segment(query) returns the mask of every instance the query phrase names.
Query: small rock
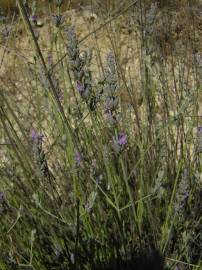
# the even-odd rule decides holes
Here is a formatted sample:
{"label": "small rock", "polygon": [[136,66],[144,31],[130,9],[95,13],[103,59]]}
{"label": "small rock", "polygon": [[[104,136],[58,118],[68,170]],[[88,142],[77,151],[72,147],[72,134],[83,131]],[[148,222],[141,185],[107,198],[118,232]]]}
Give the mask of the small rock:
{"label": "small rock", "polygon": [[36,22],[36,26],[39,27],[43,27],[44,24],[43,23],[41,20],[39,20]]}

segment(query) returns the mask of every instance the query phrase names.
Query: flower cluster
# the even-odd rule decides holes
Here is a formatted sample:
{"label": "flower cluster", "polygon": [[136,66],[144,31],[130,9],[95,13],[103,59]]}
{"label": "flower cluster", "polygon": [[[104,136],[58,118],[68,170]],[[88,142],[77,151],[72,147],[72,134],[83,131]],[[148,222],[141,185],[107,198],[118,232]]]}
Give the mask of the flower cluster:
{"label": "flower cluster", "polygon": [[31,133],[32,145],[33,149],[33,153],[36,164],[39,169],[41,175],[45,177],[48,177],[49,175],[49,170],[45,154],[42,143],[43,143],[43,138],[44,136],[42,134],[38,133],[34,130],[32,130]]}
{"label": "flower cluster", "polygon": [[188,181],[189,174],[188,176],[188,171],[185,169],[182,174],[182,177],[178,187],[178,190],[176,196],[175,203],[174,207],[176,212],[181,213],[183,212],[183,208],[185,207],[187,200],[189,196],[189,191],[190,189]]}
{"label": "flower cluster", "polygon": [[64,16],[60,14],[53,14],[52,17],[54,25],[58,28],[59,27],[64,23]]}
{"label": "flower cluster", "polygon": [[9,207],[9,205],[6,199],[5,193],[1,191],[0,192],[0,214],[5,212]]}
{"label": "flower cluster", "polygon": [[[53,72],[51,75],[51,79],[54,86],[55,92],[56,90],[57,97],[60,101],[60,103],[63,99],[63,92],[61,88],[60,87],[59,80],[55,74]],[[41,82],[41,83],[45,89],[49,89],[51,88],[50,83],[42,67],[41,70],[39,77],[40,75],[39,79]],[[49,55],[47,60],[49,68],[51,68],[53,65],[53,60],[51,55]]]}
{"label": "flower cluster", "polygon": [[117,138],[113,138],[113,147],[114,151],[118,153],[127,145],[128,139],[127,135],[123,132],[119,133],[119,134]]}
{"label": "flower cluster", "polygon": [[0,200],[1,204],[5,199],[5,196],[3,192],[0,192]]}
{"label": "flower cluster", "polygon": [[38,143],[39,141],[42,142],[44,136],[42,134],[38,133],[33,129],[31,131],[31,138],[33,143],[37,143],[36,142]]}
{"label": "flower cluster", "polygon": [[198,129],[198,152],[201,153],[202,153],[202,126],[199,126]]}
{"label": "flower cluster", "polygon": [[88,100],[91,95],[92,91],[92,78],[90,69],[88,67],[91,60],[91,56],[92,56],[90,51],[85,51],[81,53],[80,52],[78,45],[78,41],[76,36],[75,27],[73,26],[68,28],[67,33],[68,47],[68,51],[69,61],[70,67],[73,73],[74,79],[76,82],[76,88],[77,90],[80,94],[83,99]]}
{"label": "flower cluster", "polygon": [[154,24],[157,13],[158,7],[158,3],[156,2],[154,3],[152,3],[150,9],[149,9],[147,14],[146,15],[146,24],[145,28],[146,32],[147,35],[151,35],[153,33],[154,29]]}
{"label": "flower cluster", "polygon": [[30,21],[35,25],[37,25],[38,19],[36,15],[35,14],[30,17]]}
{"label": "flower cluster", "polygon": [[120,113],[117,111],[119,103],[119,99],[117,95],[118,87],[118,78],[116,68],[116,64],[114,55],[110,52],[107,56],[106,62],[105,73],[104,87],[103,88],[105,102],[104,100],[104,111],[106,115],[108,122],[113,125],[113,124],[117,124],[120,118]]}
{"label": "flower cluster", "polygon": [[81,153],[78,151],[76,151],[74,155],[75,166],[76,165],[78,167],[82,164],[82,160],[83,160]]}
{"label": "flower cluster", "polygon": [[10,30],[8,26],[5,26],[3,30],[2,29],[1,33],[4,38],[7,38],[9,36],[11,28]]}

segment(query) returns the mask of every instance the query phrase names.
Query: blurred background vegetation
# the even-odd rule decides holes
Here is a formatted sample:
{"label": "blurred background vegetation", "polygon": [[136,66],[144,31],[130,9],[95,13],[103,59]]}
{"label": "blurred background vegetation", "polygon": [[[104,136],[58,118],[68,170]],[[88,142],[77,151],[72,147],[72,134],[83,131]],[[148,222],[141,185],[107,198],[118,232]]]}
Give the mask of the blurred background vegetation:
{"label": "blurred background vegetation", "polygon": [[[122,1],[116,0],[64,0],[63,8],[64,10],[66,9],[93,4],[98,4],[101,6],[107,8],[105,9],[113,8],[115,9],[122,4]],[[178,7],[183,6],[187,4],[187,0],[161,0],[157,1],[153,0],[144,0],[146,1],[143,1],[149,5],[156,2],[158,3],[160,7]],[[0,6],[0,10],[4,13],[13,12],[11,11],[16,10],[16,0],[1,0]],[[35,2],[36,2],[39,7],[49,4],[53,4],[54,6],[54,0],[40,0],[36,1]],[[189,0],[190,5],[202,5],[202,1],[200,0]],[[128,1],[129,3],[132,1],[126,0],[124,2],[125,5]],[[33,0],[30,1],[30,3],[34,2]]]}

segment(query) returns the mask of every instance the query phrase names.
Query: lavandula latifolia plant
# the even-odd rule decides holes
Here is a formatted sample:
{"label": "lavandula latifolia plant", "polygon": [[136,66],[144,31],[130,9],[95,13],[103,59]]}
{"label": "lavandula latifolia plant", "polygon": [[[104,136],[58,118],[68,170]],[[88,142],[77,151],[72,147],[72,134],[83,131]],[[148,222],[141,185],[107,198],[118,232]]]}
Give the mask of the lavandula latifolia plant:
{"label": "lavandula latifolia plant", "polygon": [[116,128],[114,129],[115,133],[113,137],[113,145],[112,145],[115,152],[119,152],[124,148],[127,143],[127,135],[122,130],[120,133],[118,126],[120,120],[119,103],[119,98],[118,94],[119,86],[118,77],[115,58],[114,54],[111,52],[107,55],[105,71],[105,76],[103,88],[104,104],[104,112],[106,116],[107,120],[111,127],[112,127]]}
{"label": "lavandula latifolia plant", "polygon": [[146,21],[145,34],[147,35],[151,35],[154,31],[154,24],[157,13],[157,9],[158,7],[157,2],[153,3],[152,3],[150,8],[147,14],[146,15]]}
{"label": "lavandula latifolia plant", "polygon": [[184,208],[186,204],[187,200],[189,196],[189,191],[190,189],[188,181],[189,179],[188,170],[185,169],[182,174],[182,177],[178,187],[178,190],[176,195],[175,206],[175,210],[178,214],[183,213]]}
{"label": "lavandula latifolia plant", "polygon": [[105,77],[103,89],[104,101],[104,111],[107,118],[108,123],[111,125],[116,125],[118,122],[120,118],[120,113],[118,112],[119,98],[117,94],[118,94],[118,88],[119,90],[118,83],[118,77],[116,67],[115,57],[111,51],[107,56],[106,62],[105,73]]}
{"label": "lavandula latifolia plant", "polygon": [[[59,80],[56,74],[54,73],[52,73],[51,76],[55,91],[56,91],[58,99],[61,101],[63,100],[63,92],[60,86]],[[41,71],[39,75],[39,80],[40,80],[42,85],[46,91],[45,93],[47,94],[48,92],[47,90],[51,87],[49,82],[44,72],[43,68],[41,68]],[[52,56],[50,54],[48,57],[48,66],[51,68],[53,64]]]}
{"label": "lavandula latifolia plant", "polygon": [[92,77],[91,72],[89,68],[89,66],[91,59],[91,52],[85,51],[84,50],[81,54],[79,47],[78,46],[78,40],[76,36],[75,28],[76,27],[72,26],[67,29],[67,30],[68,50],[69,62],[70,68],[73,74],[73,77],[75,82],[75,86],[77,90],[82,98],[82,99],[86,101],[86,103],[90,105],[90,98],[92,94]]}
{"label": "lavandula latifolia plant", "polygon": [[38,133],[34,130],[32,130],[31,135],[33,150],[34,159],[39,170],[40,174],[40,175],[46,178],[50,176],[49,171],[48,165],[47,162],[43,148],[42,144],[43,142],[43,135]]}

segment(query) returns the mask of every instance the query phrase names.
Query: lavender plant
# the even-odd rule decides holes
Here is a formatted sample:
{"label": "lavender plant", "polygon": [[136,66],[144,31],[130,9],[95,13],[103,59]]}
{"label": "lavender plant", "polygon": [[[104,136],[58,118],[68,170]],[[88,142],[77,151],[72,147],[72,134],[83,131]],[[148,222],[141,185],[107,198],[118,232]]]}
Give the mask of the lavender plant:
{"label": "lavender plant", "polygon": [[89,66],[91,59],[91,52],[89,51],[85,51],[81,53],[80,52],[78,45],[78,41],[76,36],[75,27],[71,26],[67,31],[68,49],[69,63],[74,76],[75,86],[82,98],[88,102],[92,93],[92,79],[91,72],[89,68]]}
{"label": "lavender plant", "polygon": [[[50,4],[49,14],[58,14],[52,17],[54,25],[48,22],[40,30],[40,38],[36,40],[32,32],[36,25],[29,24],[31,10],[27,1],[23,1],[28,17],[23,12],[22,0],[17,0],[29,29],[38,54],[34,50],[21,50],[21,43],[14,37],[21,25],[21,16],[17,17],[18,22],[12,26],[12,33],[7,44],[10,54],[6,54],[9,64],[3,63],[0,78],[0,152],[1,158],[0,163],[0,266],[1,270],[26,269],[42,270],[85,269],[143,269],[163,269],[164,261],[158,253],[149,250],[160,249],[169,269],[174,270],[175,266],[199,269],[201,257],[200,242],[201,201],[200,122],[198,121],[199,65],[193,51],[188,54],[190,44],[186,43],[186,54],[178,54],[174,50],[168,58],[156,57],[159,53],[154,42],[161,11],[157,4],[147,5],[147,1],[137,1],[125,7],[127,0],[120,4],[123,9],[117,11],[114,16],[100,25],[100,15],[95,19],[67,29],[63,33],[63,27],[69,17],[62,13],[62,1],[54,1],[54,5]],[[182,18],[189,21],[189,39],[191,37],[197,18],[189,15]],[[79,40],[74,27],[80,27],[82,34],[88,34]],[[131,25],[132,15],[139,16],[139,28],[136,22]],[[94,55],[90,50],[81,50],[84,45],[90,48],[93,42]],[[138,256],[144,248],[148,250],[148,255]],[[125,31],[128,22],[130,26],[130,31]],[[26,34],[22,31],[23,39],[27,41]],[[39,20],[38,8],[34,14]],[[199,126],[197,138],[195,128]],[[37,131],[43,131],[43,135]]]}
{"label": "lavender plant", "polygon": [[188,184],[189,178],[188,172],[189,171],[185,170],[184,171],[182,174],[181,181],[180,181],[176,196],[175,205],[175,210],[178,214],[183,213],[183,212],[185,209],[186,203],[189,196],[189,189],[190,191],[189,182]]}
{"label": "lavender plant", "polygon": [[43,177],[45,178],[50,177],[49,169],[48,166],[47,162],[43,148],[42,143],[43,145],[43,135],[38,133],[34,130],[32,130],[31,133],[32,144],[34,159],[39,170],[39,174],[40,173],[43,179]]}
{"label": "lavender plant", "polygon": [[118,111],[119,100],[118,93],[119,88],[118,81],[118,76],[116,66],[115,58],[112,52],[107,55],[105,71],[105,77],[103,89],[104,101],[104,112],[106,115],[108,122],[113,125],[118,123],[120,119],[120,114]]}

